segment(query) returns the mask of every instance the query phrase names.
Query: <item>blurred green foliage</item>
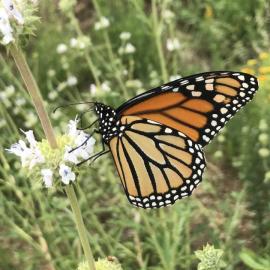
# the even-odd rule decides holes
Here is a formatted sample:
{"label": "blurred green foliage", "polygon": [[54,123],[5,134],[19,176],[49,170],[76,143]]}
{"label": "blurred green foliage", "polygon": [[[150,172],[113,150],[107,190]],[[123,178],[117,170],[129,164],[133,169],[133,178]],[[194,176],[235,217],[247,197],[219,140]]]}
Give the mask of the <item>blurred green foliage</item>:
{"label": "blurred green foliage", "polygon": [[[227,269],[268,269],[270,248],[270,205],[269,201],[270,191],[270,57],[269,44],[270,30],[269,1],[265,0],[213,1],[160,0],[144,1],[140,0],[118,1],[95,0],[91,1],[80,0],[68,6],[68,1],[61,1],[61,10],[56,2],[39,1],[41,22],[35,36],[24,48],[31,67],[37,79],[49,112],[61,104],[90,100],[97,100],[116,107],[136,94],[174,78],[204,71],[219,69],[240,70],[259,76],[260,90],[253,101],[230,122],[224,130],[207,149],[208,169],[202,184],[191,198],[178,202],[172,207],[150,211],[135,209],[127,202],[110,156],[102,157],[91,167],[83,166],[77,189],[80,203],[96,258],[111,255],[116,256],[124,269],[151,269],[155,270],[196,269],[198,262],[193,253],[208,242],[223,250]],[[5,270],[20,269],[76,269],[78,262],[83,255],[65,195],[40,189],[37,184],[20,170],[20,164],[3,150],[20,138],[20,129],[33,129],[40,139],[43,135],[37,117],[12,61],[5,52],[1,49],[0,64],[1,68],[0,117],[1,142],[0,157],[0,241],[0,268]],[[56,111],[51,116],[56,132],[63,131],[69,119],[88,108],[85,104]],[[89,112],[84,117],[84,124],[90,123],[96,117]],[[123,32],[131,33],[125,35],[119,36]]]}

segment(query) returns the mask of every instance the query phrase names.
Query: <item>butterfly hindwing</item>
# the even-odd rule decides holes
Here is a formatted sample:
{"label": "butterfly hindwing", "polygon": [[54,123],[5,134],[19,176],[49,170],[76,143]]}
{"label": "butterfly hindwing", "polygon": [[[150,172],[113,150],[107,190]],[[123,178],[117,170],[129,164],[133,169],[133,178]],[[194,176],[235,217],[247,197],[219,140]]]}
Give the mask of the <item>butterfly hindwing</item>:
{"label": "butterfly hindwing", "polygon": [[109,145],[121,180],[129,201],[136,206],[146,208],[155,208],[167,205],[172,204],[177,200],[190,195],[195,187],[200,183],[205,166],[205,161],[203,152],[201,146],[194,142],[184,134],[174,129],[165,126],[159,123],[133,116],[123,116],[120,120],[120,134],[111,139]]}
{"label": "butterfly hindwing", "polygon": [[197,143],[205,147],[211,140],[234,114],[252,99],[258,88],[257,79],[249,74],[225,71],[223,72],[215,72],[203,73],[180,79],[174,81],[154,89],[148,91],[136,97],[125,103],[117,109],[118,116],[124,116],[132,115],[158,122],[169,127],[180,131]]}

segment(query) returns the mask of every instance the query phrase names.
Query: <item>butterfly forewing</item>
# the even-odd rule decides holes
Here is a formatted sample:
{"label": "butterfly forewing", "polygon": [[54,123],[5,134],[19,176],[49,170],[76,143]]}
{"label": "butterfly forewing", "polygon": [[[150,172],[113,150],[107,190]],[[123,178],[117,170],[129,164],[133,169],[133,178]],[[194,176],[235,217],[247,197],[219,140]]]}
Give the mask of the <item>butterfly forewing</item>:
{"label": "butterfly forewing", "polygon": [[258,88],[257,79],[249,74],[230,72],[212,72],[195,75],[174,81],[149,91],[132,99],[121,106],[117,109],[117,113],[122,116],[132,115],[158,122],[166,126],[177,130],[183,133],[197,143],[203,146],[209,143],[211,140],[234,114],[249,101],[253,98],[254,94]]}
{"label": "butterfly forewing", "polygon": [[129,201],[136,206],[146,208],[154,208],[172,204],[177,200],[190,195],[195,187],[200,183],[205,164],[204,156],[200,145],[196,144],[192,140],[182,133],[178,131],[151,120],[147,120],[136,116],[123,116],[120,120],[122,128],[119,136],[112,138],[109,144],[118,172]]}

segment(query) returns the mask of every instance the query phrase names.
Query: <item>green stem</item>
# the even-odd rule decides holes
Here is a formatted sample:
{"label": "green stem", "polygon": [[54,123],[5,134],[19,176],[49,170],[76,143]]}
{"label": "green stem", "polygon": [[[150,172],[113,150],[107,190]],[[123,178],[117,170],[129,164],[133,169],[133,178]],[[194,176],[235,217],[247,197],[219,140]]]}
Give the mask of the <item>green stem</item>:
{"label": "green stem", "polygon": [[[94,78],[95,83],[99,89],[101,87],[101,83],[98,76],[96,68],[90,56],[88,48],[85,54],[86,55],[84,55],[90,70]],[[71,24],[73,25],[78,36],[79,37],[83,37],[84,35],[81,29],[78,21],[73,12],[72,11],[69,15],[70,21],[71,19]]]}
{"label": "green stem", "polygon": [[68,185],[65,189],[67,195],[70,201],[71,207],[74,214],[76,226],[79,233],[80,238],[81,242],[88,264],[90,270],[95,270],[94,260],[92,252],[87,239],[87,234],[83,220],[81,213],[76,195],[74,189],[72,185]]}
{"label": "green stem", "polygon": [[57,143],[52,126],[47,113],[44,106],[43,100],[36,82],[25,58],[22,52],[16,45],[12,44],[10,47],[10,51],[12,56],[13,57],[19,71],[29,93],[31,97],[36,110],[42,125],[45,135],[49,142],[52,148],[56,148],[57,147]]}
{"label": "green stem", "polygon": [[[116,63],[116,58],[113,51],[110,38],[106,29],[103,30],[103,36],[105,41],[105,45],[107,49],[108,53],[109,59],[111,63],[115,77],[118,82],[120,87],[123,92],[125,98],[128,99],[129,97],[128,92],[124,83],[121,76],[120,70],[123,70],[123,66],[122,68],[121,63],[119,64]],[[99,18],[103,17],[102,16],[102,13],[98,2],[97,0],[93,0],[93,4]]]}
{"label": "green stem", "polygon": [[167,71],[166,64],[162,48],[161,35],[161,28],[160,24],[158,20],[158,16],[157,5],[156,0],[153,0],[152,3],[152,13],[153,27],[153,31],[155,39],[156,47],[157,45],[158,57],[159,57],[163,81],[166,82],[168,79],[168,75]]}

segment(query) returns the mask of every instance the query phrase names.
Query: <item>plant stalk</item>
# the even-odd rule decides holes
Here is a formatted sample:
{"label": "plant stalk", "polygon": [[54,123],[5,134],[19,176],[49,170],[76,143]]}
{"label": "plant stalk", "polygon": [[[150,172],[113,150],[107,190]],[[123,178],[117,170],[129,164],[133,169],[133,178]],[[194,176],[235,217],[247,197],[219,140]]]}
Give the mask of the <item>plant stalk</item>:
{"label": "plant stalk", "polygon": [[158,19],[157,3],[156,0],[153,0],[152,3],[152,18],[153,30],[155,41],[157,47],[158,55],[160,61],[160,65],[161,69],[162,77],[164,84],[168,79],[168,75],[166,65],[166,63],[162,48],[161,33],[161,26]]}
{"label": "plant stalk", "polygon": [[[35,108],[37,112],[43,128],[46,137],[49,143],[52,148],[57,148],[57,142],[50,120],[48,115],[45,109],[43,100],[40,91],[32,73],[24,56],[22,52],[19,47],[14,44],[10,45],[10,52],[14,60],[33,102]],[[76,195],[73,186],[67,186],[65,189],[68,198],[69,198],[71,206],[74,216],[82,246],[89,266],[89,270],[95,270],[94,260],[89,243],[87,239],[87,235],[86,230],[79,207]]]}
{"label": "plant stalk", "polygon": [[52,126],[47,113],[45,109],[42,97],[40,91],[26,60],[21,50],[16,45],[12,44],[10,47],[10,51],[13,58],[24,82],[29,93],[31,97],[39,118],[46,137],[52,148],[57,148],[57,143]]}
{"label": "plant stalk", "polygon": [[95,266],[94,261],[93,254],[88,241],[87,238],[87,234],[83,220],[79,206],[75,191],[74,190],[73,185],[69,185],[65,187],[65,189],[66,193],[68,198],[69,198],[72,210],[74,214],[75,220],[75,221],[80,238],[81,242],[88,264],[90,270],[95,270]]}

